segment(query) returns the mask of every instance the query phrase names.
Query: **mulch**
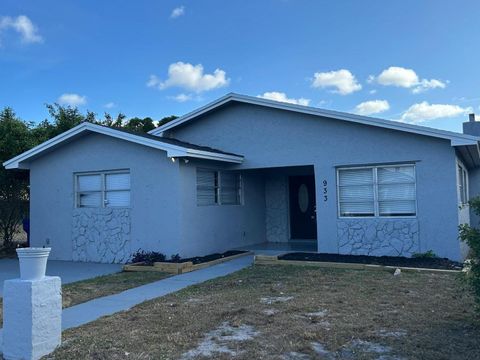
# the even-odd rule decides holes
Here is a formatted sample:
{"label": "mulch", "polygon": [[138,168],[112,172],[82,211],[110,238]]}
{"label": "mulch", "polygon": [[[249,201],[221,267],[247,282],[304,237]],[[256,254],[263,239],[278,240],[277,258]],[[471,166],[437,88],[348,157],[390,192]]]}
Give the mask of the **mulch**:
{"label": "mulch", "polygon": [[453,270],[461,270],[464,264],[453,261],[446,258],[430,257],[415,257],[409,258],[405,257],[385,256],[350,255],[333,254],[325,253],[288,253],[278,257],[279,260],[313,261],[322,262],[354,263],[365,264],[389,266],[438,269]]}

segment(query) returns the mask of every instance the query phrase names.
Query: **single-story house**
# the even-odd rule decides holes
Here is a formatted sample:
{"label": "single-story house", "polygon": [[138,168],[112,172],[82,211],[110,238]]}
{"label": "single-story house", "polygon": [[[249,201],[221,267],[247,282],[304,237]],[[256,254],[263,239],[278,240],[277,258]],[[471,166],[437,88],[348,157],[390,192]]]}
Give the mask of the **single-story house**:
{"label": "single-story house", "polygon": [[431,250],[439,256],[461,260],[466,250],[458,238],[458,224],[471,222],[467,200],[480,193],[480,155],[479,146],[480,124],[471,119],[464,127],[468,135],[404,123],[291,104],[236,94],[228,95],[153,130],[147,135],[131,133],[86,122],[4,163],[6,169],[26,169],[30,170],[31,208],[31,246],[50,246],[52,259],[103,262],[126,262],[137,249],[152,250],[184,257],[208,254],[263,243],[312,244],[318,252],[329,253],[409,256]]}

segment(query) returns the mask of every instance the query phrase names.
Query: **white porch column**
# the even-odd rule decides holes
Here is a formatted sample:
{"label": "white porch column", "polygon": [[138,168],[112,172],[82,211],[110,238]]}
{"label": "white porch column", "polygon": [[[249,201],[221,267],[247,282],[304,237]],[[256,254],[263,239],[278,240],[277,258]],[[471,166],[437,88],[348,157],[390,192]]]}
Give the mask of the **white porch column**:
{"label": "white porch column", "polygon": [[3,310],[3,356],[5,360],[16,359],[38,359],[52,352],[61,342],[61,313],[62,309],[61,296],[61,281],[59,277],[45,277],[38,280],[28,280],[14,279],[5,281],[4,285]]}

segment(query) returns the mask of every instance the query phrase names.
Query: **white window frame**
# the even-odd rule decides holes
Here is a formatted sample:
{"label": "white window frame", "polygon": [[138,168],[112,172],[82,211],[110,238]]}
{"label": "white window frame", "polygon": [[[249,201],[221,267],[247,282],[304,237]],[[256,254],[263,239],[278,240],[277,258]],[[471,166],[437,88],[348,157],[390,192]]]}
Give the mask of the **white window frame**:
{"label": "white window frame", "polygon": [[[376,165],[366,166],[348,166],[338,167],[336,171],[336,180],[337,202],[337,217],[343,219],[347,218],[354,219],[368,219],[383,218],[388,219],[417,218],[418,211],[417,190],[416,165],[415,163],[403,163],[399,164]],[[380,215],[379,209],[378,194],[378,183],[377,172],[378,168],[387,168],[389,167],[413,167],[414,177],[415,181],[414,183],[415,205],[415,215],[404,215],[398,216]],[[373,184],[374,196],[374,216],[347,216],[341,215],[340,206],[340,190],[339,181],[340,171],[345,170],[355,170],[358,169],[371,169],[373,172]]]}
{"label": "white window frame", "polygon": [[[457,180],[458,198],[458,202],[460,206],[464,206],[468,204],[469,198],[469,176],[468,171],[464,165],[459,161],[457,161]],[[462,199],[462,189],[464,194],[465,199]],[[462,174],[461,178],[458,170],[461,170]],[[463,183],[462,181],[462,177],[465,181]]]}
{"label": "white window frame", "polygon": [[[106,190],[106,175],[117,174],[131,174],[129,170],[126,169],[124,170],[95,171],[88,172],[84,172],[74,173],[74,193],[75,199],[74,204],[75,208],[83,209],[86,208],[131,208],[131,182],[129,190]],[[99,175],[101,178],[101,191],[88,191],[91,192],[101,192],[101,206],[80,206],[79,195],[81,193],[86,193],[79,190],[79,177],[87,175]],[[129,206],[118,206],[110,207],[106,206],[108,203],[106,197],[107,192],[114,192],[116,191],[129,191],[130,194],[129,199]]]}
{"label": "white window frame", "polygon": [[[199,167],[201,168],[197,168],[197,172],[199,170],[212,172],[216,174],[217,181],[216,194],[216,202],[212,204],[207,204],[203,205],[198,203],[198,199],[197,201],[197,207],[214,206],[240,206],[244,205],[243,177],[241,173],[235,173],[238,177],[238,203],[222,203],[221,197],[222,185],[222,179],[221,179],[223,171],[213,169],[205,168]],[[197,198],[198,185],[195,181],[196,199]]]}

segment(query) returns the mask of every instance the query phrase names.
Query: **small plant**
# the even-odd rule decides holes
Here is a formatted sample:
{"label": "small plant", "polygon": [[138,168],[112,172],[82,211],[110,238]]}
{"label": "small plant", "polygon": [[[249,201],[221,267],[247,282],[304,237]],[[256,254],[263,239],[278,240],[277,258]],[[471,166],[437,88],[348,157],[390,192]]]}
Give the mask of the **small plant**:
{"label": "small plant", "polygon": [[[480,231],[479,229],[463,223],[459,228],[460,232],[459,236],[462,241],[466,242],[470,249],[469,255],[470,259],[465,262],[465,279],[472,289],[477,303],[477,310],[480,310]],[[470,200],[469,204],[477,216],[480,216],[480,197],[477,197]]]}
{"label": "small plant", "polygon": [[178,253],[176,254],[171,255],[171,261],[174,262],[180,262],[181,258],[179,254]]}
{"label": "small plant", "polygon": [[142,262],[148,265],[152,265],[155,262],[164,262],[166,258],[166,257],[163,253],[151,251],[146,251],[142,250],[138,250],[133,254],[130,262],[135,263]]}
{"label": "small plant", "polygon": [[438,258],[438,256],[431,250],[429,250],[423,253],[414,253],[412,254],[412,258],[418,258],[425,259]]}

